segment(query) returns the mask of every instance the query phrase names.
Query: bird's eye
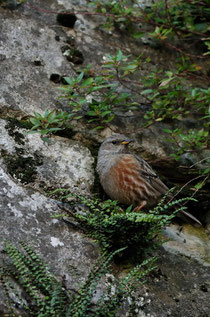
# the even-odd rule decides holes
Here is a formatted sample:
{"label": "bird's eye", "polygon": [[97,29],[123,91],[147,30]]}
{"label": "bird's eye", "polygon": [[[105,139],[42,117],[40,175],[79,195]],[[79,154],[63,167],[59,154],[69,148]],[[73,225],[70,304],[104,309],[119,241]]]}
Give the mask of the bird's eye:
{"label": "bird's eye", "polygon": [[112,141],[112,144],[117,144],[117,141]]}

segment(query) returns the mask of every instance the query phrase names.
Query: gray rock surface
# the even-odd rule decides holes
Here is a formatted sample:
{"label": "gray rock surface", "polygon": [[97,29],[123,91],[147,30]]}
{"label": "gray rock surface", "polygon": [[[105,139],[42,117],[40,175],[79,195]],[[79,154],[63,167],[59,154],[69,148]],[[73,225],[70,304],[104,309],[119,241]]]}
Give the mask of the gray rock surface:
{"label": "gray rock surface", "polygon": [[159,250],[157,263],[158,267],[158,270],[148,278],[146,282],[139,291],[137,298],[139,302],[139,310],[144,312],[146,317],[169,317],[167,316],[176,317],[200,317],[202,316],[209,317],[210,307],[209,297],[210,285],[209,281],[210,279],[210,272],[209,267],[205,267],[197,262],[189,258],[183,256],[170,254],[163,250]]}
{"label": "gray rock surface", "polygon": [[47,25],[33,19],[24,19],[19,11],[8,12],[0,8],[0,62],[1,68],[0,79],[1,83],[0,88],[0,105],[10,107],[21,110],[26,114],[32,114],[36,111],[41,113],[47,109],[54,109],[60,92],[57,88],[54,83],[49,80],[52,73],[63,76],[68,75],[73,75],[72,69],[62,54],[60,47],[60,43],[55,39],[56,34],[54,30]]}
{"label": "gray rock surface", "polygon": [[[97,247],[93,242],[76,231],[70,229],[70,227],[61,220],[52,219],[52,215],[60,213],[60,209],[48,199],[40,193],[17,184],[9,177],[5,171],[3,164],[1,159],[0,164],[0,211],[1,215],[0,220],[0,253],[3,249],[3,244],[4,240],[8,240],[17,245],[17,241],[23,241],[34,247],[36,251],[42,256],[52,269],[55,274],[60,277],[65,276],[67,288],[78,288],[85,279],[91,267],[98,255]],[[0,298],[0,304],[3,304]]]}
{"label": "gray rock surface", "polygon": [[210,243],[208,235],[204,228],[197,228],[190,225],[186,225],[182,227],[175,224],[165,228],[163,232],[166,239],[170,240],[164,243],[163,244],[163,248],[168,252],[175,254],[180,254],[197,260],[197,261],[205,266],[210,266]]}
{"label": "gray rock surface", "polygon": [[[94,160],[89,150],[82,145],[81,143],[67,139],[57,137],[51,138],[49,144],[43,142],[38,134],[28,134],[26,130],[13,127],[13,131],[12,136],[8,129],[7,122],[4,120],[0,120],[0,132],[1,136],[0,145],[0,150],[2,154],[4,162],[7,167],[7,172],[17,180],[23,183],[28,184],[38,189],[43,188],[50,188],[54,189],[67,187],[73,191],[81,194],[85,194],[89,193],[93,185],[94,179],[94,172],[92,166]],[[17,141],[17,135],[19,138]]]}

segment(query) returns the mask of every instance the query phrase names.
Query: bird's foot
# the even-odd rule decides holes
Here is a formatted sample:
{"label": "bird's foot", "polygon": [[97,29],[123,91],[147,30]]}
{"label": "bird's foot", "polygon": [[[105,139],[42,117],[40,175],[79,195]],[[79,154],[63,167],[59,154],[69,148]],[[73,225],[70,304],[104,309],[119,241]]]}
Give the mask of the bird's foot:
{"label": "bird's foot", "polygon": [[145,201],[143,201],[141,205],[136,207],[134,210],[134,212],[138,212],[148,203]]}

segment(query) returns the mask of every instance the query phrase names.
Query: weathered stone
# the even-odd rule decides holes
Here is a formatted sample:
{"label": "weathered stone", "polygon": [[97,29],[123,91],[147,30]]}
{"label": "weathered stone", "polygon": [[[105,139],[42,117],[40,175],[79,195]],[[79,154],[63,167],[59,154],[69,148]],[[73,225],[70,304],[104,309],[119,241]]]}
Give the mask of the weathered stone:
{"label": "weathered stone", "polygon": [[146,283],[139,288],[137,298],[142,304],[141,309],[145,314],[145,316],[156,317],[195,317],[208,316],[210,311],[209,292],[203,291],[208,289],[208,284],[204,284],[209,281],[210,275],[209,267],[205,267],[199,264],[198,262],[183,256],[170,254],[163,250],[159,250],[158,254],[158,260],[157,262],[158,270],[147,279]]}
{"label": "weathered stone", "polygon": [[60,213],[60,209],[48,199],[39,193],[31,189],[27,189],[17,184],[8,176],[3,168],[2,159],[0,163],[0,252],[4,247],[3,240],[8,240],[12,242],[17,246],[18,241],[23,241],[33,247],[45,260],[57,276],[65,276],[67,288],[78,288],[80,284],[85,281],[91,265],[99,255],[95,244],[89,239],[85,237],[78,232],[72,229],[61,220],[52,219],[52,215]]}
{"label": "weathered stone", "polygon": [[[58,97],[61,93],[53,83],[49,80],[52,73],[56,73],[62,76],[72,76],[73,72],[69,64],[61,53],[60,44],[55,38],[56,34],[54,30],[50,29],[47,25],[33,19],[24,19],[18,14],[15,16],[6,16],[5,10],[2,13],[0,8],[1,15],[0,20],[1,27],[0,32],[0,42],[1,40],[0,52],[1,56],[6,56],[3,60],[1,58],[0,91],[0,104],[20,110],[27,114],[32,114],[36,111],[39,112],[48,109],[56,108],[55,104]],[[35,66],[38,59],[40,66]]]}
{"label": "weathered stone", "polygon": [[[7,166],[8,173],[17,180],[23,183],[28,184],[37,188],[50,188],[54,189],[63,187],[71,189],[74,192],[86,194],[89,193],[94,182],[94,175],[92,165],[94,160],[89,150],[80,143],[72,140],[58,137],[51,138],[49,144],[43,142],[38,134],[27,134],[26,130],[13,127],[13,132],[10,136],[7,127],[7,122],[3,120],[0,120],[0,132],[1,136],[0,143],[0,150],[2,154],[5,166]],[[28,178],[23,176],[28,172]],[[23,162],[22,170],[21,167],[21,158]]]}
{"label": "weathered stone", "polygon": [[164,243],[163,244],[163,248],[167,251],[174,254],[181,254],[191,258],[196,259],[200,263],[206,266],[210,266],[210,243],[209,238],[203,227],[196,228],[190,225],[185,225],[181,227],[175,224],[165,228],[164,233],[165,237],[170,240]]}

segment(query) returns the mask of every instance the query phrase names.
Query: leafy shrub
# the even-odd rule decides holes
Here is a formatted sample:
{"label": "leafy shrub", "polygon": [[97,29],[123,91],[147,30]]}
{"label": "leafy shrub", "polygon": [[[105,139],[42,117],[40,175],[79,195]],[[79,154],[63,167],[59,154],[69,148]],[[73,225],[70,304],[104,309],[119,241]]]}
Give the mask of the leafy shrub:
{"label": "leafy shrub", "polygon": [[[204,64],[209,54],[209,29],[208,22],[210,13],[207,0],[202,1],[166,0],[155,1],[150,7],[142,7],[138,1],[132,1],[133,5],[128,0],[107,0],[101,1],[95,0],[90,2],[96,13],[101,14],[107,20],[103,26],[112,32],[121,30],[137,39],[146,35],[158,43],[176,52],[177,59],[173,66],[168,69],[155,68],[152,59],[144,54],[140,54],[137,58],[133,58],[129,55],[125,55],[119,50],[113,55],[106,55],[101,64],[101,68],[96,72],[89,65],[74,78],[66,77],[67,85],[60,88],[62,92],[61,98],[67,100],[69,104],[69,114],[62,112],[46,112],[43,117],[38,113],[30,120],[33,124],[33,132],[40,131],[42,135],[48,135],[65,128],[65,124],[69,125],[72,119],[76,120],[85,119],[90,124],[90,128],[99,129],[106,126],[120,113],[130,110],[136,110],[143,115],[138,129],[143,129],[160,122],[173,123],[174,128],[169,132],[172,144],[176,138],[177,144],[184,144],[183,149],[175,150],[173,157],[179,159],[183,152],[192,151],[199,151],[207,146],[209,135],[209,112],[210,90],[207,86],[209,75]],[[197,125],[188,132],[179,127],[180,122],[192,116],[197,119]],[[142,77],[142,70],[152,69],[147,73]]]}
{"label": "leafy shrub", "polygon": [[[185,37],[186,43],[189,40],[196,43],[200,40],[207,49],[209,42],[208,34],[209,28],[208,23],[210,15],[208,0],[205,0],[201,2],[197,1],[175,0],[163,0],[155,1],[147,6],[140,4],[138,0],[132,1],[132,5],[128,0],[102,0],[104,1],[94,0],[89,2],[96,12],[103,14],[106,19],[102,26],[110,32],[117,30],[126,30],[135,38],[140,38],[147,33],[151,36],[162,42],[168,40],[179,40]],[[146,25],[151,27],[149,31],[145,28],[141,29]],[[179,51],[179,48],[173,45],[173,47]],[[151,28],[153,28],[154,32],[151,32]]]}
{"label": "leafy shrub", "polygon": [[208,140],[209,132],[206,130],[202,129],[198,130],[192,129],[188,130],[188,134],[183,133],[182,129],[176,129],[172,130],[168,129],[163,130],[166,132],[171,136],[168,140],[167,138],[168,141],[175,144],[176,148],[177,149],[175,153],[170,156],[174,157],[178,161],[180,157],[183,153],[188,152],[198,151],[209,148],[208,147]]}
{"label": "leafy shrub", "polygon": [[33,125],[32,130],[31,128],[30,134],[40,132],[41,136],[44,141],[48,141],[48,140],[45,136],[66,128],[70,128],[71,126],[69,122],[73,115],[66,112],[53,110],[53,111],[46,110],[43,116],[42,114],[36,112],[33,117],[30,117],[30,121]]}

